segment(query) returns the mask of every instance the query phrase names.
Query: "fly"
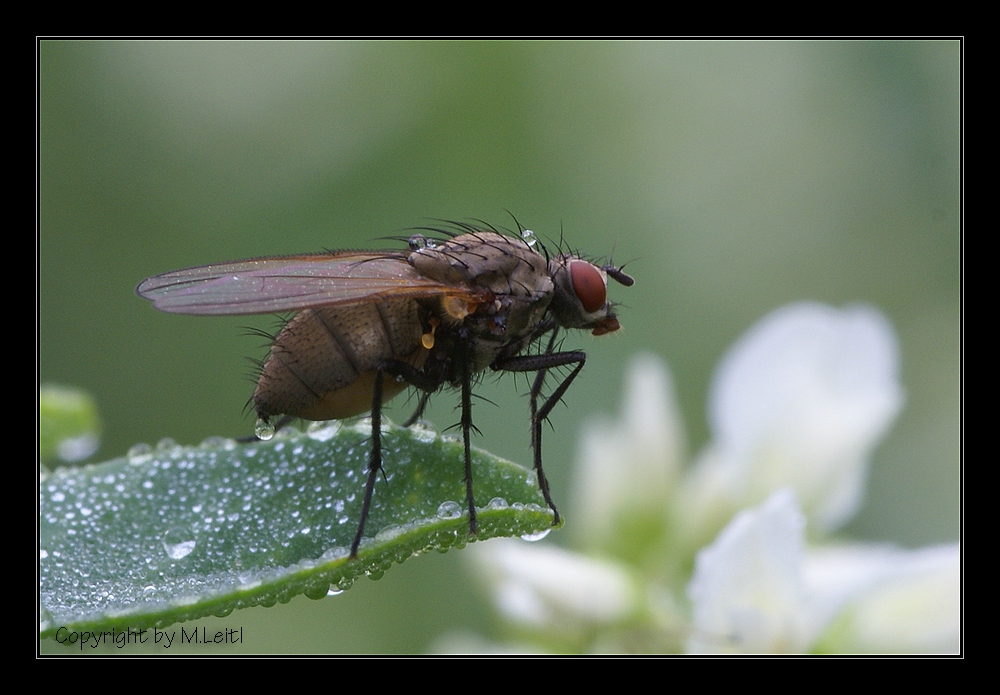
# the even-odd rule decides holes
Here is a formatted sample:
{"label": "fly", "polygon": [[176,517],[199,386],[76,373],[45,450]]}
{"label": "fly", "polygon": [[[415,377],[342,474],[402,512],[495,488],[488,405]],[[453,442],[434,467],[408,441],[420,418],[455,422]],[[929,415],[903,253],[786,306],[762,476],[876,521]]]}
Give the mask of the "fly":
{"label": "fly", "polygon": [[[477,533],[470,451],[473,376],[485,370],[536,373],[529,395],[533,463],[540,489],[558,525],[560,518],[542,467],[541,426],[583,367],[587,356],[581,351],[556,351],[558,329],[584,329],[601,336],[621,327],[607,296],[607,277],[629,287],[635,281],[612,263],[599,266],[573,254],[550,255],[528,230],[519,235],[457,222],[452,228],[428,230],[444,235],[443,239],[412,235],[405,250],[340,252],[260,258],[202,266],[157,275],[140,283],[136,291],[164,312],[198,315],[237,315],[297,312],[280,330],[263,365],[251,402],[261,424],[268,425],[276,419],[339,420],[371,411],[372,430],[365,495],[350,557],[357,557],[382,460],[380,433],[382,405],[410,385],[421,391],[418,407],[405,426],[419,419],[430,395],[446,386],[460,390],[466,489],[470,534]],[[557,367],[573,367],[556,389],[539,405],[546,372]],[[537,354],[525,353],[529,347],[547,336],[546,348]]]}

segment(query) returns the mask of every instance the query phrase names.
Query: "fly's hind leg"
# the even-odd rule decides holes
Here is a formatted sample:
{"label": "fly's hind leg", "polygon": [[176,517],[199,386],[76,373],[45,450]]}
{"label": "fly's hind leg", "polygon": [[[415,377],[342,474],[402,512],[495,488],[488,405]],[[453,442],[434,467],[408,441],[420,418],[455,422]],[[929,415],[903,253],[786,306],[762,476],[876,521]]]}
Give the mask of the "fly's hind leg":
{"label": "fly's hind leg", "polygon": [[439,382],[423,374],[407,362],[391,361],[382,365],[376,372],[373,388],[373,396],[371,414],[372,431],[365,493],[357,532],[351,547],[351,558],[356,558],[370,510],[375,485],[379,473],[382,469],[381,430],[381,411],[383,399],[383,382],[386,374],[401,379],[424,391],[421,396],[417,411],[404,425],[408,427],[421,416],[430,394],[440,386]]}
{"label": "fly's hind leg", "polygon": [[[494,369],[513,372],[537,372],[530,394],[531,432],[531,440],[534,460],[533,464],[538,480],[539,487],[547,504],[554,513],[553,525],[560,524],[561,517],[551,496],[547,479],[544,473],[542,462],[542,424],[585,365],[586,355],[581,351],[552,352],[555,344],[555,332],[553,332],[547,351],[542,354],[513,357],[493,365]],[[575,364],[573,369],[539,408],[538,401],[547,371],[551,368]]]}
{"label": "fly's hind leg", "polygon": [[377,369],[375,375],[371,415],[372,430],[369,460],[367,468],[368,474],[358,528],[355,538],[351,546],[350,558],[356,558],[370,509],[375,483],[379,472],[382,468],[381,435],[381,415],[383,384],[384,373],[382,369]]}

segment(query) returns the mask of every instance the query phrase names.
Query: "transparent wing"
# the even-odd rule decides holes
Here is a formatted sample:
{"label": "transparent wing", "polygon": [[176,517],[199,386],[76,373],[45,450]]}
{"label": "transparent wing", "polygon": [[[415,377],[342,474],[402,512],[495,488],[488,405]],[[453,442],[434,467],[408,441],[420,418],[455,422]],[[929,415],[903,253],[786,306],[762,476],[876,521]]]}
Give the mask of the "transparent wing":
{"label": "transparent wing", "polygon": [[443,284],[420,275],[407,261],[403,253],[385,252],[342,252],[338,253],[261,258],[195,267],[161,274],[143,281],[136,289],[137,294],[152,301],[157,309],[167,312],[198,315],[233,315],[274,313],[384,298],[419,297],[466,293],[462,287]]}

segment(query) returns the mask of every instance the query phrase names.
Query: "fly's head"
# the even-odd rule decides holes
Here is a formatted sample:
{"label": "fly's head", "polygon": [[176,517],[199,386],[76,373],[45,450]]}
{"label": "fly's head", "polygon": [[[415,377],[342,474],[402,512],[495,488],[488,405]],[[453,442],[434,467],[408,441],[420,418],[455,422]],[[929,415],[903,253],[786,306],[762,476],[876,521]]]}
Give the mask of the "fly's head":
{"label": "fly's head", "polygon": [[621,285],[628,286],[634,285],[634,280],[619,268],[610,264],[599,266],[576,256],[562,254],[552,259],[549,264],[549,270],[554,286],[554,293],[549,308],[559,325],[565,328],[587,329],[597,336],[616,331],[620,326],[612,304],[607,297],[607,284],[609,276]]}

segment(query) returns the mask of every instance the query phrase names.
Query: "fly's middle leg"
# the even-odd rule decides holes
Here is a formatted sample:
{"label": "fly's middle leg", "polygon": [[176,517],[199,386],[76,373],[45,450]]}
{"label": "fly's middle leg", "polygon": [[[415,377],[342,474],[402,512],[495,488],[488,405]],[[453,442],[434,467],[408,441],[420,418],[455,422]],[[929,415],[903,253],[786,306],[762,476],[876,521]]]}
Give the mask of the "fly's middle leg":
{"label": "fly's middle leg", "polygon": [[[458,341],[459,349],[454,365],[461,381],[462,401],[461,429],[463,434],[465,474],[464,478],[469,516],[470,535],[477,534],[477,518],[473,490],[473,478],[471,462],[471,432],[477,431],[472,421],[471,371],[468,336],[461,332],[462,339]],[[422,391],[417,409],[403,426],[409,427],[421,416],[431,394],[440,388],[445,374],[428,373],[404,362],[389,362],[384,367],[384,372],[402,379]]]}
{"label": "fly's middle leg", "polygon": [[413,413],[402,425],[404,428],[408,428],[418,421],[423,415],[432,392],[428,391],[424,391],[420,395],[417,407]]}
{"label": "fly's middle leg", "polygon": [[402,425],[405,429],[409,427],[422,417],[430,397],[441,386],[441,380],[429,375],[405,362],[395,361],[387,363],[384,367],[386,373],[403,380],[421,391],[417,407],[413,413]]}
{"label": "fly's middle leg", "polygon": [[466,354],[466,359],[462,359],[462,426],[464,445],[465,479],[467,500],[469,515],[469,525],[470,535],[475,535],[477,531],[477,522],[473,489],[473,480],[471,462],[471,446],[470,442],[471,430],[475,429],[472,423],[471,386],[471,377],[469,363]]}

